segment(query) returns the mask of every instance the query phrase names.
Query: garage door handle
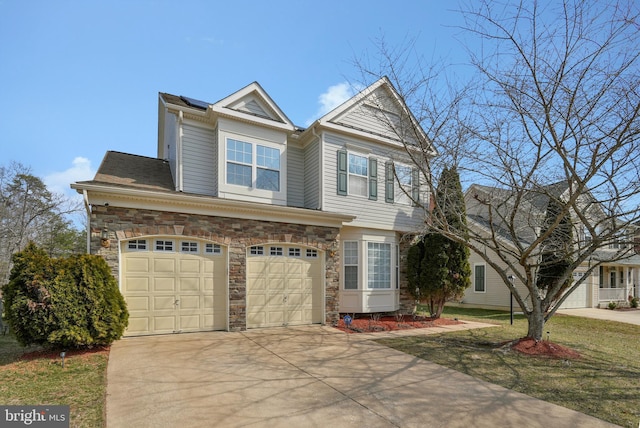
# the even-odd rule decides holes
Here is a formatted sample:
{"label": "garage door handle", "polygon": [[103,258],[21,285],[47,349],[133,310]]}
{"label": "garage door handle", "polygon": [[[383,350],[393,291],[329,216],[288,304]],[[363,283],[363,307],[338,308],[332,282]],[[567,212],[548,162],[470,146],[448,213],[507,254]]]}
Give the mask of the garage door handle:
{"label": "garage door handle", "polygon": [[178,306],[179,302],[179,299],[176,299],[174,303],[174,306]]}
{"label": "garage door handle", "polygon": [[288,297],[289,296],[285,295],[283,297],[283,302],[284,302],[286,303],[288,299]]}

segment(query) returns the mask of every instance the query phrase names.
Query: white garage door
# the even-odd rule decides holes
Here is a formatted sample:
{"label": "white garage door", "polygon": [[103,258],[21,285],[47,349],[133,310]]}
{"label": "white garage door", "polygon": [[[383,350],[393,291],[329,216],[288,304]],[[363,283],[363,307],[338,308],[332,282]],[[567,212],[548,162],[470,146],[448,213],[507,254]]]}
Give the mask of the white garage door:
{"label": "white garage door", "polygon": [[257,246],[251,247],[247,256],[247,328],[299,325],[323,323],[324,276],[320,254],[318,250],[290,245],[275,245],[273,246]]}
{"label": "white garage door", "polygon": [[227,323],[227,272],[225,251],[220,245],[195,240],[155,237],[124,242],[121,249],[122,292],[129,310],[129,324],[125,336],[216,330],[225,330]]}
{"label": "white garage door", "polygon": [[[588,307],[588,301],[587,299],[588,295],[587,291],[588,287],[586,282],[584,282],[570,295],[567,298],[563,303],[560,308],[564,309],[583,308]],[[581,274],[582,273],[576,272],[574,274],[574,280],[578,280]]]}

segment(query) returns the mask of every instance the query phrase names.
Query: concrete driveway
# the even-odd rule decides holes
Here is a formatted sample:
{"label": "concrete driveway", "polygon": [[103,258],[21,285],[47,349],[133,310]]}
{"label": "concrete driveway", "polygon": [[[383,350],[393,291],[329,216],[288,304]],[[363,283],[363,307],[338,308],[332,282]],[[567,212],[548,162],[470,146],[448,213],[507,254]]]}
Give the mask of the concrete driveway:
{"label": "concrete driveway", "polygon": [[558,310],[557,313],[568,315],[607,320],[615,321],[632,324],[640,325],[640,310],[630,310],[626,311],[592,308],[578,308],[576,309],[568,309]]}
{"label": "concrete driveway", "polygon": [[[119,341],[112,346],[108,367],[107,424],[108,428],[131,427],[433,427],[603,427],[611,425],[583,414],[511,391],[380,345],[370,340],[371,335],[345,334],[329,327],[308,326],[304,327],[254,330],[243,332],[216,332],[130,338]],[[411,334],[425,334],[436,329],[424,329]],[[476,323],[461,328],[480,327]]]}

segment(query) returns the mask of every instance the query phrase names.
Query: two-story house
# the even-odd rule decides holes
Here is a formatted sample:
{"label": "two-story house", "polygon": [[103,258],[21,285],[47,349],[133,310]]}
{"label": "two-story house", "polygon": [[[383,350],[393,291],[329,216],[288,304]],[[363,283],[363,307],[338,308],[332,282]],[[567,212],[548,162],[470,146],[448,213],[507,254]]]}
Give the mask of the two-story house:
{"label": "two-story house", "polygon": [[403,262],[410,240],[405,236],[419,230],[426,219],[422,208],[410,202],[419,198],[427,207],[429,197],[424,180],[405,149],[407,145],[431,156],[436,154],[410,111],[385,77],[303,129],[297,128],[257,82],[213,103],[181,96],[159,93],[157,158],[108,151],[93,180],[74,183],[72,187],[83,194],[89,218],[88,251],[106,257],[129,307],[130,319],[126,335],[137,335],[210,330],[240,330],[249,328],[337,322],[340,313],[410,311],[414,303],[406,289]]}
{"label": "two-story house", "polygon": [[[539,192],[523,193],[517,201],[515,193],[507,189],[500,189],[474,184],[464,193],[469,226],[479,234],[492,235],[502,242],[502,246],[514,254],[513,265],[517,265],[515,254],[522,254],[517,248],[514,237],[518,239],[520,248],[526,248],[536,240],[540,233],[540,226],[544,220],[550,194],[561,200],[568,200],[570,192],[569,182],[563,181],[542,187]],[[624,304],[630,296],[637,296],[637,286],[640,282],[640,256],[632,249],[633,231],[627,236],[602,242],[592,255],[572,273],[575,280],[587,275],[580,286],[568,296],[560,308],[606,307],[611,301]],[[509,309],[511,301],[510,292],[497,272],[479,255],[472,252],[469,262],[472,268],[472,284],[460,302],[465,305],[499,309]],[[606,218],[601,206],[591,194],[582,194],[578,201],[585,216],[590,219],[591,226],[601,227],[599,219]],[[575,251],[582,252],[581,248],[591,245],[592,236],[574,213],[572,221],[574,227],[572,244]],[[514,275],[514,286],[520,291],[522,296],[527,296],[528,292],[523,284]],[[508,270],[506,264],[488,248],[486,252],[497,264]],[[488,212],[488,205],[480,201],[491,200],[492,213]]]}

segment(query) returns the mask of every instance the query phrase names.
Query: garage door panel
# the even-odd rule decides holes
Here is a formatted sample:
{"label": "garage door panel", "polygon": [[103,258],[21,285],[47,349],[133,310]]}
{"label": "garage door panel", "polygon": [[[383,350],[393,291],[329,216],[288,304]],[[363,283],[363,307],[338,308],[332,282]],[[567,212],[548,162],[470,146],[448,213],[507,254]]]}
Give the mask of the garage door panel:
{"label": "garage door panel", "polygon": [[170,316],[159,316],[157,315],[153,317],[154,328],[155,332],[167,333],[168,332],[176,332],[176,317],[172,315]]}
{"label": "garage door panel", "polygon": [[181,295],[179,303],[181,312],[186,310],[190,310],[201,309],[201,300],[200,296],[189,296]]}
{"label": "garage door panel", "polygon": [[145,274],[150,272],[150,268],[151,264],[148,258],[136,257],[129,257],[127,265],[127,273],[143,273]]}
{"label": "garage door panel", "polygon": [[156,258],[153,261],[153,271],[156,273],[176,273],[176,260],[173,258],[169,258],[162,256],[164,257]]}
{"label": "garage door panel", "polygon": [[200,277],[194,277],[192,278],[179,278],[179,284],[178,291],[183,292],[201,292],[200,285]]}
{"label": "garage door panel", "polygon": [[180,330],[185,331],[194,331],[200,329],[202,324],[199,315],[185,315],[180,317]]}
{"label": "garage door panel", "polygon": [[153,277],[153,291],[158,292],[169,292],[173,293],[176,289],[175,285],[176,279],[175,277]]}
{"label": "garage door panel", "polygon": [[149,292],[149,277],[135,277],[129,276],[126,281],[126,288],[125,292]]}
{"label": "garage door panel", "polygon": [[175,301],[176,301],[175,297],[172,295],[168,296],[153,296],[153,310],[156,311],[168,310],[172,311],[176,309]]}
{"label": "garage door panel", "polygon": [[149,331],[150,327],[150,319],[147,317],[134,317],[130,316],[128,325],[127,330],[132,333],[137,333],[141,334]]}
{"label": "garage door panel", "polygon": [[183,259],[179,261],[179,272],[182,274],[200,274],[201,268],[201,264],[199,260],[195,259],[187,260]]}
{"label": "garage door panel", "polygon": [[129,312],[136,311],[149,311],[151,308],[150,301],[150,297],[146,296],[130,296],[127,300],[127,307]]}

